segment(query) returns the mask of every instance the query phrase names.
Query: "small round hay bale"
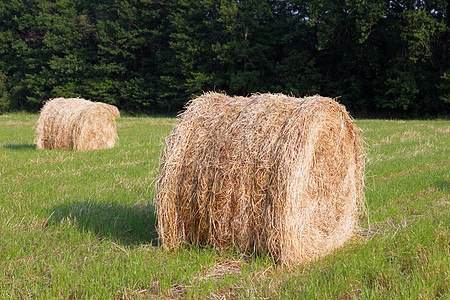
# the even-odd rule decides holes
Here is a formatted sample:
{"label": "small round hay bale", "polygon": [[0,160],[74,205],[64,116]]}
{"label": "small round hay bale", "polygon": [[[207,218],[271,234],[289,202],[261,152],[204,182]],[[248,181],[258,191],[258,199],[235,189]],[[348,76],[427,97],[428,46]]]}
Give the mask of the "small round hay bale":
{"label": "small round hay bale", "polygon": [[116,142],[117,134],[115,118],[120,116],[118,109],[114,106],[102,103],[99,103],[79,98],[72,98],[68,99],[60,98],[56,98],[47,102],[42,108],[38,122],[36,143],[38,149],[64,149],[71,148],[77,151],[86,150],[92,150],[113,148]]}
{"label": "small round hay bale", "polygon": [[234,246],[245,252],[268,253],[285,265],[294,265],[326,254],[343,244],[352,234],[358,223],[358,216],[361,207],[364,169],[359,131],[343,106],[329,98],[317,96],[302,98],[289,97],[281,94],[257,94],[249,98],[229,96],[217,93],[207,93],[191,102],[180,116],[178,124],[167,139],[157,184],[156,204],[158,219],[158,229],[164,246],[170,250],[184,243],[209,244],[219,248]]}

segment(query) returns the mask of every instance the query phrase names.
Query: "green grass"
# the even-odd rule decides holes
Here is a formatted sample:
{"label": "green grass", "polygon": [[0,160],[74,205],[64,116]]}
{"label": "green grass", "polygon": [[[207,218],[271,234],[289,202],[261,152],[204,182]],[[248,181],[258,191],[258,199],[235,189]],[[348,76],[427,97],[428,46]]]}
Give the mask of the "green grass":
{"label": "green grass", "polygon": [[113,299],[157,298],[227,298],[376,299],[448,299],[450,295],[450,201],[449,197],[450,151],[450,121],[408,121],[358,120],[357,124],[363,129],[367,149],[366,184],[367,216],[361,219],[362,230],[345,247],[322,259],[291,269],[284,268],[265,256],[256,257],[240,254],[232,250],[222,251],[192,247],[173,252],[166,252],[158,246],[154,210],[151,204],[155,193],[154,186],[163,144],[175,121],[170,118],[123,118],[118,120],[119,145],[114,149],[86,152],[34,150],[34,131],[38,115],[17,113],[0,115],[0,299],[38,298]]}

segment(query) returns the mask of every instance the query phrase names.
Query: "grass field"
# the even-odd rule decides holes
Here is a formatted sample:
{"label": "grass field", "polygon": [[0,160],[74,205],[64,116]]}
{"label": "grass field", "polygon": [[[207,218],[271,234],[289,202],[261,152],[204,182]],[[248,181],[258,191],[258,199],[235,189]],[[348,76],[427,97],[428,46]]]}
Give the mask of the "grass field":
{"label": "grass field", "polygon": [[450,122],[445,120],[421,121],[358,120],[357,125],[363,129],[367,149],[366,182],[367,215],[360,220],[362,228],[346,247],[322,259],[291,269],[284,268],[265,256],[259,257],[240,254],[232,250],[222,251],[192,247],[169,253],[159,247],[152,201],[164,139],[169,133],[176,119],[151,117],[139,118],[126,117],[118,120],[119,145],[114,149],[86,152],[34,150],[35,127],[38,115],[16,113],[0,115],[0,299],[56,298],[69,299],[209,298],[220,299],[300,298],[307,299],[450,299],[450,149]]}

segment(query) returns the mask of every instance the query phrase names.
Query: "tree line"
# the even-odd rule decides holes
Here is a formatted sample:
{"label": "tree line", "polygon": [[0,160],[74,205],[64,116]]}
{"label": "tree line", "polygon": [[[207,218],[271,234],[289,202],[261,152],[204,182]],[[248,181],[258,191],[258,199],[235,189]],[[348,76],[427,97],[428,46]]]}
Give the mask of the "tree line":
{"label": "tree line", "polygon": [[177,112],[189,100],[205,91],[224,91],[230,95],[246,95],[257,92],[279,92],[300,96],[319,94],[324,96],[335,97],[351,111],[363,113],[375,113],[447,114],[450,102],[449,39],[449,1],[421,1],[413,0],[375,1],[321,0],[312,1],[292,0],[95,0],[5,0],[0,2],[0,112],[17,110],[38,111],[47,99],[57,97],[81,97],[115,105],[124,111],[144,113]]}

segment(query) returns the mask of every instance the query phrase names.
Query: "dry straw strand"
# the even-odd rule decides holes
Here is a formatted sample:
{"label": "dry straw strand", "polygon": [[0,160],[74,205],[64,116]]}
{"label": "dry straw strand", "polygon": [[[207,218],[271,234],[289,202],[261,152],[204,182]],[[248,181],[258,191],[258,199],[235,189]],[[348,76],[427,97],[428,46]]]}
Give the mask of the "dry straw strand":
{"label": "dry straw strand", "polygon": [[87,150],[108,149],[114,147],[117,139],[116,118],[120,117],[120,113],[115,106],[91,101],[79,98],[55,98],[47,102],[42,108],[38,122],[36,139],[37,149],[73,149],[77,151]]}
{"label": "dry straw strand", "polygon": [[354,232],[363,202],[364,165],[359,130],[344,107],[332,99],[319,96],[300,98],[291,97],[280,94],[256,94],[250,97],[230,97],[224,94],[209,92],[191,101],[179,118],[179,122],[167,139],[158,177],[156,203],[158,219],[158,229],[164,246],[168,249],[173,249],[185,243],[204,245],[208,244],[221,248],[233,246],[245,252],[268,253],[284,264],[290,266],[324,255],[341,246]]}

